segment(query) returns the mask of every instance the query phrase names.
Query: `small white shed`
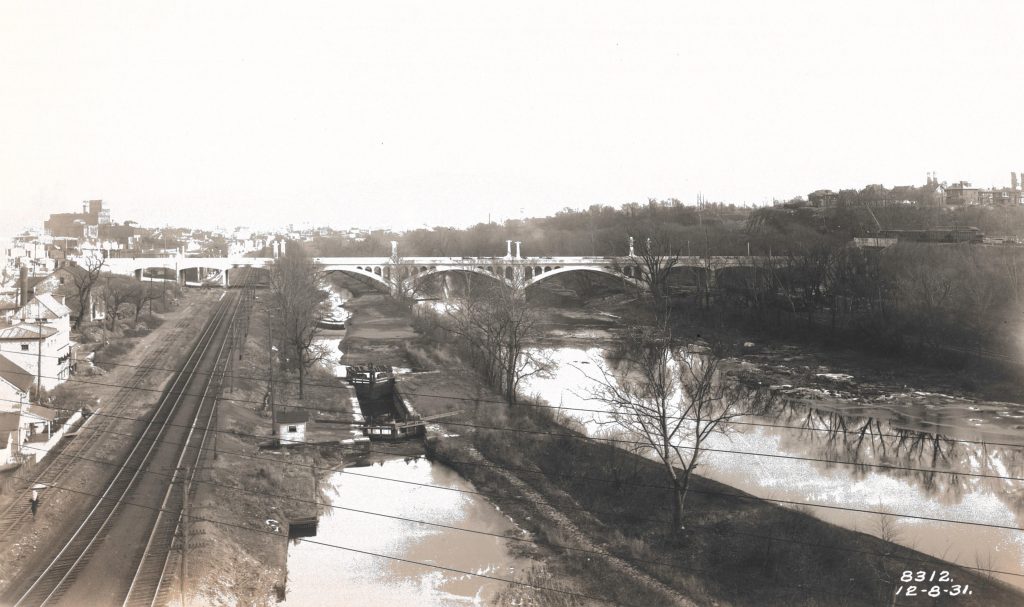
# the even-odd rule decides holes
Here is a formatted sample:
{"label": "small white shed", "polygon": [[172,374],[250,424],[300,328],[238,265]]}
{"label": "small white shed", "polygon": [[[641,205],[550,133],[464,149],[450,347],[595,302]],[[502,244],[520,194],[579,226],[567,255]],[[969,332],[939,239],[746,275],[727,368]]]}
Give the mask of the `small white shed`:
{"label": "small white shed", "polygon": [[276,414],[275,433],[282,444],[293,444],[305,442],[305,435],[306,425],[308,421],[308,413],[305,411],[288,411]]}

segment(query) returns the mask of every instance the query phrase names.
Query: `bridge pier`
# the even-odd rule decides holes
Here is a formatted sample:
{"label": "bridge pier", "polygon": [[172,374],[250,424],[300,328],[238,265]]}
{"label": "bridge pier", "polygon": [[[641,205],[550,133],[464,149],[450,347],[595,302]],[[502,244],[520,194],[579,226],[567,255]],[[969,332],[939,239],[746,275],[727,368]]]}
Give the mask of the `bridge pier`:
{"label": "bridge pier", "polygon": [[143,276],[144,269],[140,268],[134,271],[134,276],[135,280],[140,281],[142,280]]}
{"label": "bridge pier", "polygon": [[229,271],[226,267],[222,272],[222,287],[226,289],[230,286],[229,279]]}

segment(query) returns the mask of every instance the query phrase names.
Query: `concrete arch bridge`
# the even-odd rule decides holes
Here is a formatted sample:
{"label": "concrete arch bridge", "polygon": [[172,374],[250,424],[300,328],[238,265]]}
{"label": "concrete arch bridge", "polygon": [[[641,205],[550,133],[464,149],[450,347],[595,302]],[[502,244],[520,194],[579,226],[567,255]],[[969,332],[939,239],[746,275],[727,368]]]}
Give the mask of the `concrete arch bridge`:
{"label": "concrete arch bridge", "polygon": [[[643,260],[635,255],[607,257],[589,256],[529,257],[512,255],[510,250],[508,255],[500,257],[401,257],[396,254],[389,257],[315,257],[313,262],[325,272],[345,272],[378,282],[395,295],[415,293],[421,282],[430,276],[447,272],[469,272],[483,275],[516,289],[526,289],[546,279],[571,272],[597,272],[615,277],[635,286],[642,287]],[[186,272],[193,271],[202,277],[215,270],[222,286],[229,286],[231,270],[239,268],[266,268],[274,262],[274,257],[190,257],[176,256],[156,258],[110,258],[105,261],[105,271],[142,278],[145,270],[161,269],[168,274],[172,269],[180,284],[185,284]],[[750,267],[767,261],[768,257],[748,256],[682,256],[675,259],[674,268],[689,268],[703,274],[709,286],[714,287],[722,270],[739,267]]]}

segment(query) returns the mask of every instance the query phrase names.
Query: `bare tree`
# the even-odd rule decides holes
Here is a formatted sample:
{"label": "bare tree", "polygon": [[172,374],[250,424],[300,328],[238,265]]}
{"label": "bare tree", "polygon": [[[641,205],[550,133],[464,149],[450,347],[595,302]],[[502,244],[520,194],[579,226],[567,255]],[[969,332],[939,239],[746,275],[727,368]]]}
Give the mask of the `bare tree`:
{"label": "bare tree", "polygon": [[637,327],[631,330],[614,371],[601,366],[601,375],[592,379],[596,386],[590,393],[591,398],[603,402],[609,409],[608,417],[599,423],[619,426],[646,452],[654,455],[661,464],[672,489],[672,533],[681,529],[685,500],[693,472],[699,466],[707,440],[713,434],[726,432],[732,419],[740,414],[741,395],[723,381],[720,370],[721,356],[713,350],[688,347],[675,340],[664,324],[653,327]]}
{"label": "bare tree", "polygon": [[137,325],[140,312],[146,304],[158,299],[163,296],[163,287],[151,282],[132,281],[127,291],[127,298],[128,302],[134,305],[133,326]]}
{"label": "bare tree", "polygon": [[75,264],[68,268],[74,290],[74,297],[78,305],[78,314],[74,323],[74,328],[78,331],[84,316],[92,310],[91,299],[93,290],[100,278],[102,270],[105,264],[105,260],[102,256],[90,255],[79,258]]}
{"label": "bare tree", "polygon": [[668,279],[671,272],[679,263],[679,254],[666,239],[655,236],[642,236],[636,245],[634,257],[637,263],[638,274],[637,278],[647,289],[654,301],[656,310],[661,312],[668,294]]}
{"label": "bare tree", "polygon": [[109,330],[114,331],[122,306],[131,302],[133,281],[126,277],[114,275],[109,273],[103,276],[102,287],[102,294],[105,302],[107,318],[109,321]]}
{"label": "bare tree", "polygon": [[270,270],[270,284],[278,336],[283,346],[282,350],[288,353],[286,360],[297,370],[299,379],[299,400],[304,396],[305,372],[329,353],[315,342],[321,331],[318,326],[324,315],[327,295],[323,288],[323,277],[310,258],[297,243],[289,243],[287,255],[276,260]]}
{"label": "bare tree", "polygon": [[443,319],[443,326],[447,331],[460,337],[481,372],[492,386],[500,390],[509,404],[516,404],[520,384],[526,377],[546,371],[549,365],[541,355],[528,347],[529,342],[539,336],[539,317],[519,291],[504,284],[496,284],[480,294],[473,291],[457,305],[448,308]]}

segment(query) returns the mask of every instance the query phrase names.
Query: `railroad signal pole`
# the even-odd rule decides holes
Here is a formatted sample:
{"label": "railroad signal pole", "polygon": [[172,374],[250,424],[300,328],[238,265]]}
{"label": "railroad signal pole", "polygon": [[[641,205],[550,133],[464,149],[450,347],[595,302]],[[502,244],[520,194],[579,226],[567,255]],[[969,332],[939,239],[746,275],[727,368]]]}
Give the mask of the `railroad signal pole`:
{"label": "railroad signal pole", "polygon": [[181,602],[182,607],[187,607],[188,601],[186,590],[187,586],[186,582],[187,578],[187,558],[189,542],[190,513],[189,500],[190,483],[189,476],[190,468],[187,466],[182,469],[184,473],[182,481],[184,486],[183,489],[182,548],[179,575]]}

